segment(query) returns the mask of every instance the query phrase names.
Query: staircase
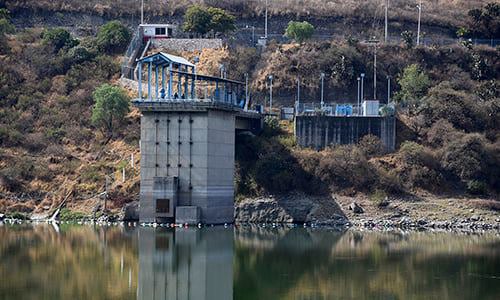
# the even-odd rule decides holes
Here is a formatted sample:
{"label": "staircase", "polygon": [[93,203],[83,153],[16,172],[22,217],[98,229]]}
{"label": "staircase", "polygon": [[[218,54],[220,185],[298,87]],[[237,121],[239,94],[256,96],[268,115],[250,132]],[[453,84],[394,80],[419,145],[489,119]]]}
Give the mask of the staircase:
{"label": "staircase", "polygon": [[136,60],[144,55],[149,47],[150,43],[149,39],[147,43],[144,43],[142,31],[141,32],[140,27],[137,27],[129,44],[121,67],[121,71],[122,77],[127,79],[134,80],[135,76]]}

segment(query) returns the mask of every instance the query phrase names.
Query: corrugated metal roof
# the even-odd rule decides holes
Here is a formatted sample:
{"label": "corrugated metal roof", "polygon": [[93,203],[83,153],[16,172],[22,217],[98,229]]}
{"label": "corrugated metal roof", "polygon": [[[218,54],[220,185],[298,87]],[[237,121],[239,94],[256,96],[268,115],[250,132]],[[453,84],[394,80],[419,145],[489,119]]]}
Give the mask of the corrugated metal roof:
{"label": "corrugated metal roof", "polygon": [[[158,53],[144,57],[138,60],[139,61],[149,61],[153,58],[157,56],[161,57],[163,59],[168,62],[170,62],[175,64],[186,65],[184,66],[194,67],[195,65],[190,62],[186,59],[185,58],[166,53],[162,52],[158,52]],[[157,64],[159,63],[154,62]]]}
{"label": "corrugated metal roof", "polygon": [[186,59],[182,57],[162,52],[160,52],[161,54],[162,55],[166,57],[171,61],[175,63],[181,64],[189,66],[194,67],[194,64],[191,63]]}

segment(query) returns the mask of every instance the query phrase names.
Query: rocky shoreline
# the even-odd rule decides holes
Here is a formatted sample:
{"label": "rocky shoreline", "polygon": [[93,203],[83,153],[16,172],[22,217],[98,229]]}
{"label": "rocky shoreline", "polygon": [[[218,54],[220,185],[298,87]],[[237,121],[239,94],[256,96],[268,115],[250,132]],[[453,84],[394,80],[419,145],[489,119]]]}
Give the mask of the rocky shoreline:
{"label": "rocky shoreline", "polygon": [[408,209],[400,209],[401,203],[394,204],[383,209],[363,209],[370,205],[365,202],[363,206],[348,199],[337,199],[333,197],[313,197],[297,194],[278,197],[264,197],[243,199],[235,205],[235,216],[236,222],[245,223],[269,224],[274,223],[288,223],[305,224],[309,226],[343,227],[345,228],[354,227],[368,229],[376,229],[393,228],[423,230],[428,229],[459,230],[473,231],[478,230],[500,230],[500,215],[492,212],[486,221],[472,209],[466,211],[472,216],[468,217],[461,217],[443,214],[441,220],[435,220],[433,214],[421,215],[412,218]]}

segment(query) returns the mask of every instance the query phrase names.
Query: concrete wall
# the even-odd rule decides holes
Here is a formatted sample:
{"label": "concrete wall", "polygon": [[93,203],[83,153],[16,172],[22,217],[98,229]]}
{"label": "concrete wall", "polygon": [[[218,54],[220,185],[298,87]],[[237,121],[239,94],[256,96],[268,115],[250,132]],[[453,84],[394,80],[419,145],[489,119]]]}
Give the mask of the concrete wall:
{"label": "concrete wall", "polygon": [[233,183],[234,169],[235,123],[235,114],[229,111],[208,109],[204,111],[196,112],[167,112],[163,111],[153,112],[143,111],[141,122],[141,159],[140,218],[141,222],[175,221],[167,218],[159,220],[154,207],[155,199],[153,191],[155,178],[162,177],[168,178],[173,177],[178,177],[177,206],[196,206],[200,208],[200,221],[204,223],[229,223],[234,221],[234,187]]}
{"label": "concrete wall", "polygon": [[353,144],[358,142],[364,136],[370,134],[374,135],[380,138],[387,151],[395,151],[395,117],[390,116],[386,117],[372,117],[352,116],[348,117],[332,116],[297,116],[295,120],[295,133],[298,144],[303,147],[311,147],[319,150],[324,148],[329,145],[346,144]]}
{"label": "concrete wall", "polygon": [[204,49],[215,49],[222,48],[223,44],[222,39],[152,39],[152,47],[160,49],[163,51],[167,50],[180,51],[200,51]]}

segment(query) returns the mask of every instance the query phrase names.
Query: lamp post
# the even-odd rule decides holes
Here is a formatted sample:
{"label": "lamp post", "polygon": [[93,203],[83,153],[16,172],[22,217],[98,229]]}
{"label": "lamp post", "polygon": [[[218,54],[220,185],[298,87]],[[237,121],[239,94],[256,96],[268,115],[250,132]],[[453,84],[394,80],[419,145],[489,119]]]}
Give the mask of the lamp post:
{"label": "lamp post", "polygon": [[297,78],[297,99],[296,104],[295,113],[298,114],[300,102],[300,78]]}
{"label": "lamp post", "polygon": [[362,73],[361,76],[361,103],[364,99],[364,81],[365,73]]}
{"label": "lamp post", "polygon": [[391,83],[391,79],[389,75],[387,75],[387,104],[391,103],[390,102],[390,93]]}
{"label": "lamp post", "polygon": [[386,0],[385,9],[385,36],[385,43],[389,42],[388,41],[388,12],[389,0]]}
{"label": "lamp post", "polygon": [[243,74],[245,75],[245,101],[244,110],[247,111],[248,109],[249,100],[248,85],[248,73]]}
{"label": "lamp post", "polygon": [[268,0],[266,0],[265,18],[265,36],[264,36],[267,41],[268,35]]}
{"label": "lamp post", "polygon": [[418,11],[418,18],[417,35],[417,47],[420,43],[420,39],[421,17],[422,4],[422,0],[420,0],[419,5],[417,5]]}
{"label": "lamp post", "polygon": [[360,84],[361,78],[359,77],[357,77],[357,99],[358,109],[358,113],[359,115],[361,105],[360,102]]}
{"label": "lamp post", "polygon": [[144,24],[144,0],[141,0],[141,24]]}
{"label": "lamp post", "polygon": [[269,77],[268,77],[270,81],[270,102],[269,111],[271,115],[272,113],[272,99],[273,95],[272,91],[273,87],[273,75],[269,75]]}
{"label": "lamp post", "polygon": [[321,109],[323,109],[324,105],[324,81],[325,73],[323,72],[322,71],[320,75],[321,83]]}

